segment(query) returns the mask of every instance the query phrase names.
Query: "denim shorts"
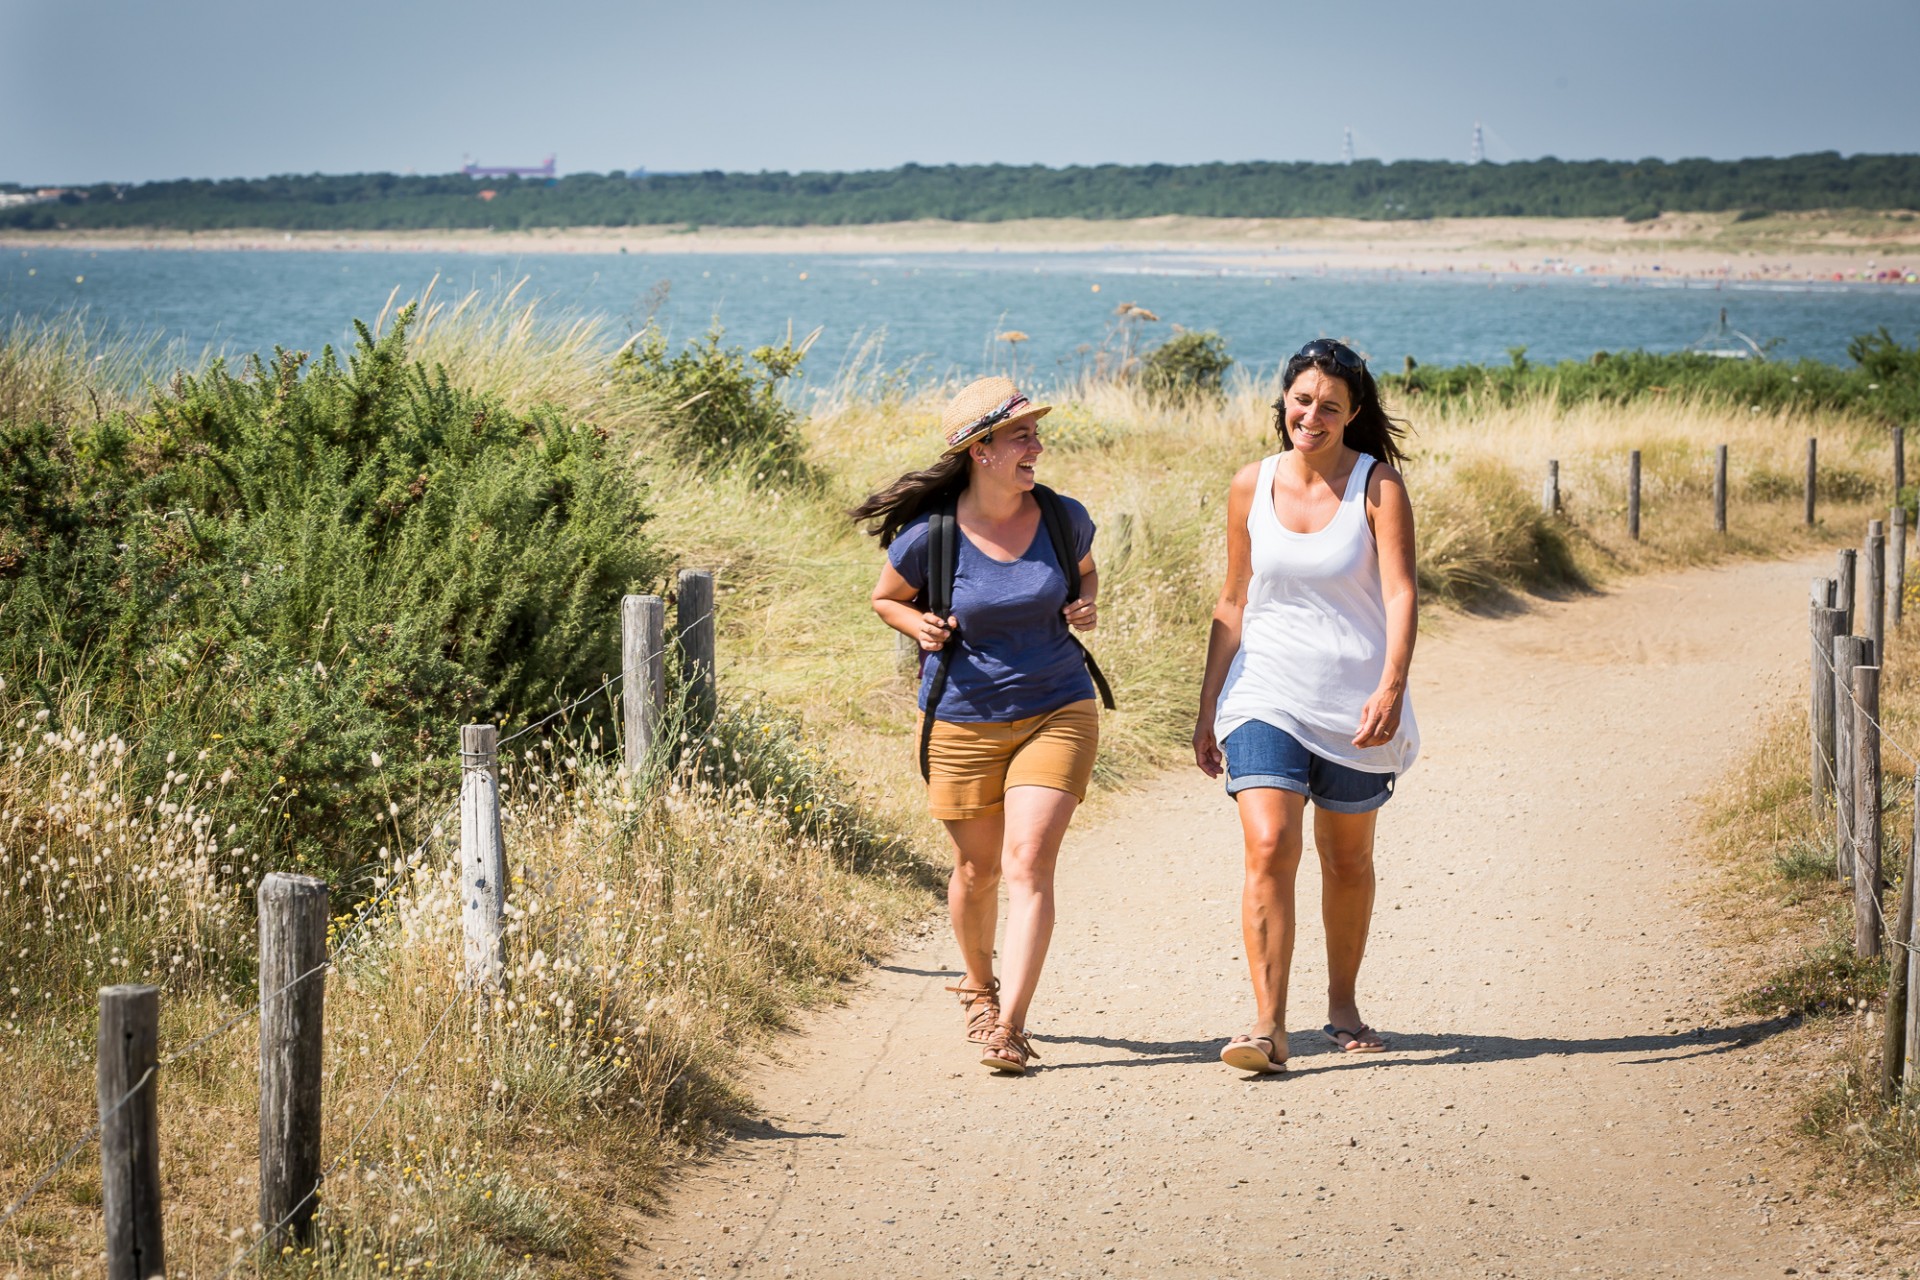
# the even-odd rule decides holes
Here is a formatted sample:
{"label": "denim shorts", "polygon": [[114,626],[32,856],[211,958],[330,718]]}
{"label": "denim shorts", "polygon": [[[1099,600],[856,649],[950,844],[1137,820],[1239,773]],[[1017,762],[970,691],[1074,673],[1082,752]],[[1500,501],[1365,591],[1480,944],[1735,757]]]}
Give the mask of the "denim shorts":
{"label": "denim shorts", "polygon": [[1261,721],[1247,721],[1231,732],[1222,747],[1227,763],[1227,792],[1230,796],[1251,788],[1277,788],[1309,797],[1316,806],[1332,812],[1357,815],[1378,809],[1391,797],[1395,778],[1393,773],[1371,773],[1317,756],[1288,732]]}

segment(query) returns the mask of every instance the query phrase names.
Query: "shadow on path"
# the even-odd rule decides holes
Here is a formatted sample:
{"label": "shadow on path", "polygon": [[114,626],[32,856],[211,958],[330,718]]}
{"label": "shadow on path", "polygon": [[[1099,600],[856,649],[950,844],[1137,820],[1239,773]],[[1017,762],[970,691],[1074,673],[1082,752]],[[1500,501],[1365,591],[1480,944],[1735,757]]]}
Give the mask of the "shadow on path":
{"label": "shadow on path", "polygon": [[[1387,1053],[1346,1053],[1334,1047],[1317,1031],[1295,1031],[1288,1038],[1290,1068],[1316,1071],[1502,1062],[1557,1056],[1644,1054],[1620,1065],[1643,1065],[1716,1055],[1758,1043],[1794,1025],[1795,1019],[1787,1016],[1667,1034],[1647,1033],[1585,1038],[1380,1032],[1392,1045]],[[1216,1061],[1226,1036],[1217,1040],[1158,1042],[1088,1036],[1036,1035],[1038,1043],[1076,1044],[1123,1051],[1130,1056],[1046,1066],[1051,1070],[1162,1066]]]}

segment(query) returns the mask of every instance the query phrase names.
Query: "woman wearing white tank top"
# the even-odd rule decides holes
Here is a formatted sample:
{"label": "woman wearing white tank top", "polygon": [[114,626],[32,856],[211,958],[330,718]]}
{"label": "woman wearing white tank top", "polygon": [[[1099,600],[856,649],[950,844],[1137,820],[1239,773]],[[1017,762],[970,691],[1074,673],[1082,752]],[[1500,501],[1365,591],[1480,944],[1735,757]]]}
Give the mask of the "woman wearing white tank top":
{"label": "woman wearing white tank top", "polygon": [[1402,425],[1387,416],[1365,361],[1344,344],[1324,339],[1309,343],[1286,363],[1276,409],[1281,451],[1238,472],[1228,494],[1227,575],[1211,626],[1194,743],[1196,764],[1211,777],[1225,773],[1242,821],[1245,854],[1241,925],[1256,1006],[1252,1027],[1226,1044],[1220,1058],[1238,1069],[1263,1073],[1282,1070],[1287,1059],[1286,1004],[1296,923],[1294,885],[1302,852],[1306,802],[1314,802],[1314,835],[1323,875],[1322,911],[1329,971],[1327,1038],[1342,1052],[1380,1052],[1387,1042],[1362,1020],[1355,993],[1374,901],[1373,849],[1377,813],[1418,753],[1418,733],[1406,690],[1416,630],[1413,514],[1397,464]]}

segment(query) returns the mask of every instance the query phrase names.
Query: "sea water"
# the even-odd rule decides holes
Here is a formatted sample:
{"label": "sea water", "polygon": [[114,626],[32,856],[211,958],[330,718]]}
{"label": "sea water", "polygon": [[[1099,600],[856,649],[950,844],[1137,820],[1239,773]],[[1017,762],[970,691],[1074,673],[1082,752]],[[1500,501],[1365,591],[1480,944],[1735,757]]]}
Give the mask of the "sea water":
{"label": "sea water", "polygon": [[[932,378],[1012,369],[1024,381],[1043,387],[1108,358],[1158,344],[1179,327],[1220,332],[1238,363],[1261,372],[1316,335],[1344,337],[1383,368],[1398,370],[1409,354],[1423,364],[1506,361],[1517,346],[1534,362],[1586,358],[1599,349],[1677,350],[1707,334],[1725,307],[1731,325],[1769,347],[1774,357],[1844,361],[1849,338],[1884,326],[1905,344],[1920,340],[1920,286],[1578,276],[1522,273],[1280,270],[1214,255],[1133,252],[888,254],[480,254],[445,251],[375,252],[18,248],[0,251],[0,325],[81,310],[102,330],[236,356],[279,346],[310,351],[350,343],[352,319],[375,320],[392,296],[415,297],[436,280],[434,297],[451,302],[473,289],[492,296],[515,286],[549,318],[599,314],[610,346],[652,319],[679,341],[722,323],[729,343],[749,347],[820,331],[807,367],[808,382],[821,386],[850,362]],[[1128,303],[1157,317],[1119,316]]]}

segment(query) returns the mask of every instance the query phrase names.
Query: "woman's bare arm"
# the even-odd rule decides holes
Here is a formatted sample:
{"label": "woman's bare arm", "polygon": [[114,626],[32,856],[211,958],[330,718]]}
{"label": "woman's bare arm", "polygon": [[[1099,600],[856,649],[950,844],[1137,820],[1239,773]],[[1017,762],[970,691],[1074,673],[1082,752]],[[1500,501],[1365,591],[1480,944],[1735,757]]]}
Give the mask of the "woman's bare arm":
{"label": "woman's bare arm", "polygon": [[1251,574],[1251,548],[1248,519],[1261,464],[1251,462],[1236,474],[1230,487],[1227,508],[1227,566],[1223,587],[1212,615],[1193,743],[1197,766],[1210,777],[1218,777],[1224,762],[1213,729],[1218,700],[1229,669],[1241,643],[1241,628]]}
{"label": "woman's bare arm", "polygon": [[1399,726],[1417,633],[1417,588],[1414,521],[1409,495],[1398,471],[1385,463],[1375,466],[1368,478],[1367,507],[1377,546],[1387,629],[1385,662],[1379,686],[1365,704],[1353,743],[1359,747],[1382,745],[1393,738]]}
{"label": "woman's bare arm", "polygon": [[944,647],[958,620],[951,616],[943,621],[938,615],[920,611],[911,604],[919,592],[889,563],[884,565],[870,598],[873,609],[887,625],[916,641],[924,651],[935,652]]}

